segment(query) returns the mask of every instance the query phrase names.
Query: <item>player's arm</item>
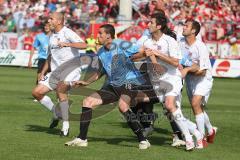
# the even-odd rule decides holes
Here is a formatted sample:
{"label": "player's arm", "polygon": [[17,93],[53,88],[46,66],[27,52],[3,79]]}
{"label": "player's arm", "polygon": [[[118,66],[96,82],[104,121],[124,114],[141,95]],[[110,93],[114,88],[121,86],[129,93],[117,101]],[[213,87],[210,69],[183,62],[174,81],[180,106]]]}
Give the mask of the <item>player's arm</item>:
{"label": "player's arm", "polygon": [[71,43],[63,42],[58,42],[58,46],[62,48],[63,47],[70,47],[80,49],[86,49],[88,46],[88,44],[84,42],[71,42],[73,43],[69,42]]}
{"label": "player's arm", "polygon": [[[180,69],[179,67],[179,69],[182,75],[182,77],[184,77],[189,73],[195,74],[195,72],[199,71],[199,66],[197,64],[193,63],[192,62],[191,66],[185,67]],[[182,65],[180,62],[179,65]]]}
{"label": "player's arm", "polygon": [[40,74],[39,73],[38,81],[42,80],[44,77],[44,76],[47,72],[48,71],[51,58],[51,54],[50,56],[49,54],[46,60],[42,70]]}
{"label": "player's arm", "polygon": [[86,43],[81,39],[79,35],[77,35],[74,31],[70,30],[67,30],[65,34],[65,36],[68,42],[61,42],[59,41],[58,43],[59,47],[70,47],[80,49],[86,49],[88,47],[87,43]]}
{"label": "player's arm", "polygon": [[29,68],[32,67],[32,58],[35,52],[35,48],[36,50],[38,46],[39,48],[40,43],[38,39],[38,34],[35,38],[32,49],[31,48],[30,55],[28,65]]}
{"label": "player's arm", "polygon": [[197,70],[196,72],[192,73],[197,76],[205,76],[206,74],[206,69],[202,70]]}
{"label": "player's arm", "polygon": [[34,54],[35,50],[34,47],[33,47],[30,52],[29,62],[28,63],[28,67],[31,68],[32,66],[32,58]]}
{"label": "player's arm", "polygon": [[205,44],[203,44],[199,49],[199,57],[200,55],[199,62],[199,69],[193,73],[194,75],[199,76],[205,76],[208,68],[210,67],[209,64],[209,52]]}
{"label": "player's arm", "polygon": [[98,80],[104,75],[103,73],[95,72],[91,74],[90,75],[90,76],[85,77],[84,80],[75,81],[71,84],[75,87],[82,86],[86,86],[91,84],[92,83],[93,83]]}
{"label": "player's arm", "polygon": [[156,50],[152,50],[148,52],[145,53],[147,53],[146,55],[150,57],[154,55],[155,56],[162,60],[163,61],[167,63],[176,67],[178,67],[179,63],[179,59],[173,57],[163,54]]}
{"label": "player's arm", "polygon": [[130,57],[132,61],[139,61],[143,59],[145,59],[144,48],[140,48],[138,52],[132,55],[130,56],[132,57]]}

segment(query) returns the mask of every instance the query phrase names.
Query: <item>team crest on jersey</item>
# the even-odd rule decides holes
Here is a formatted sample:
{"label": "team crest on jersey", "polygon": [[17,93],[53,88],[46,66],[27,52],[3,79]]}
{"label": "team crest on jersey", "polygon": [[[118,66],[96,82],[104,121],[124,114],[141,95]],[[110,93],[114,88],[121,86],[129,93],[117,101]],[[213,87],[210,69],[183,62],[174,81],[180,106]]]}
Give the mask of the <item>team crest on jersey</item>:
{"label": "team crest on jersey", "polygon": [[157,50],[161,50],[163,48],[161,46],[157,45]]}

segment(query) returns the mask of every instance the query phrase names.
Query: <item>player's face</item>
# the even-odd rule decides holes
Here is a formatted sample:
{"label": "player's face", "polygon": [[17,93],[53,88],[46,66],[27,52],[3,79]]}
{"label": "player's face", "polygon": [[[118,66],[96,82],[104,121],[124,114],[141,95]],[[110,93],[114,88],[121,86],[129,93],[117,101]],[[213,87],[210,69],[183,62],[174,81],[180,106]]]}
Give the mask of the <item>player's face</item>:
{"label": "player's face", "polygon": [[104,29],[105,28],[100,28],[98,34],[97,38],[98,36],[98,41],[100,45],[104,45],[106,42],[108,38],[109,34],[106,33]]}
{"label": "player's face", "polygon": [[183,27],[183,31],[182,35],[184,36],[188,36],[192,34],[193,30],[192,32],[192,23],[190,22],[186,22],[188,23],[185,23]]}
{"label": "player's face", "polygon": [[51,14],[49,19],[48,20],[49,25],[50,29],[54,31],[56,27],[57,26],[59,21],[58,20],[56,14]]}
{"label": "player's face", "polygon": [[47,23],[44,27],[44,31],[47,33],[50,32],[50,25],[48,24]]}
{"label": "player's face", "polygon": [[157,28],[156,19],[155,18],[151,18],[150,23],[149,21],[148,26],[150,33],[153,33],[159,30],[158,26]]}

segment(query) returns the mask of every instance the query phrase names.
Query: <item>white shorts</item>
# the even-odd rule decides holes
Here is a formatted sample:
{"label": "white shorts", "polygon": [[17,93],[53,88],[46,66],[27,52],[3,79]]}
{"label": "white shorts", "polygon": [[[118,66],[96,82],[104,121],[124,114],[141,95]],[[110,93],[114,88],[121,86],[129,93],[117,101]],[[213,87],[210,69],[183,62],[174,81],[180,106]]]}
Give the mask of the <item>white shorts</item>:
{"label": "white shorts", "polygon": [[154,90],[157,86],[158,84],[161,88],[162,86],[161,81],[165,82],[171,85],[171,88],[167,90],[164,94],[160,95],[156,92],[156,91],[155,89],[156,95],[157,95],[160,102],[164,102],[165,101],[165,97],[168,96],[172,96],[176,97],[176,101],[178,104],[176,105],[180,106],[181,102],[181,92],[183,84],[182,79],[181,77],[177,76],[167,75],[163,75],[163,77],[160,77],[159,80],[160,80],[159,84],[155,82],[153,83],[152,81],[152,83]]}
{"label": "white shorts", "polygon": [[213,79],[208,79],[205,77],[198,77],[198,79],[197,80],[196,76],[187,76],[186,79],[186,85],[187,93],[190,103],[194,95],[198,95],[203,96],[202,103],[203,105],[207,105],[206,104],[210,95],[213,84]]}
{"label": "white shorts", "polygon": [[49,72],[40,82],[39,80],[39,84],[45,85],[47,87],[51,90],[55,90],[57,86],[58,82],[63,81],[69,82],[76,81],[80,80],[81,76],[81,72],[82,70],[80,67],[75,69],[69,73],[66,74],[66,76],[59,74],[58,73],[53,71],[54,72]]}

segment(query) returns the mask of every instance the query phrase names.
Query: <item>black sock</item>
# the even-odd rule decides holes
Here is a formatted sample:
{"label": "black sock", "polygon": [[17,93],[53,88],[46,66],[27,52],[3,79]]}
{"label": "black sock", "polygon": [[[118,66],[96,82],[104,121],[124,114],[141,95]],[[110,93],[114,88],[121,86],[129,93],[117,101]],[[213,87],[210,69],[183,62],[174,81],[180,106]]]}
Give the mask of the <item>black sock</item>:
{"label": "black sock", "polygon": [[[153,125],[153,120],[152,122],[151,117],[153,114],[153,103],[149,102],[140,103],[143,105],[141,107],[143,111],[145,114],[145,115],[143,113],[143,116],[146,116],[148,117],[146,118],[143,117],[141,120],[141,124],[145,127],[143,128],[147,128],[151,126],[152,123]],[[146,121],[143,121],[144,120]]]}
{"label": "black sock", "polygon": [[123,114],[125,118],[127,121],[127,123],[128,125],[137,136],[139,142],[142,141],[146,140],[146,139],[143,135],[142,131],[142,127],[138,120],[137,121],[137,117],[136,114],[135,114],[129,110],[123,113]]}
{"label": "black sock", "polygon": [[82,106],[82,111],[80,119],[80,133],[78,137],[78,138],[82,138],[80,139],[85,140],[87,138],[87,134],[90,122],[92,118],[92,110],[91,108],[83,107]]}
{"label": "black sock", "polygon": [[174,134],[176,134],[180,140],[183,140],[182,134],[179,128],[174,120],[173,120],[169,122],[171,123],[170,124],[172,128]]}

